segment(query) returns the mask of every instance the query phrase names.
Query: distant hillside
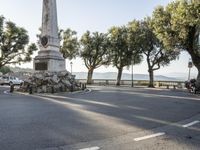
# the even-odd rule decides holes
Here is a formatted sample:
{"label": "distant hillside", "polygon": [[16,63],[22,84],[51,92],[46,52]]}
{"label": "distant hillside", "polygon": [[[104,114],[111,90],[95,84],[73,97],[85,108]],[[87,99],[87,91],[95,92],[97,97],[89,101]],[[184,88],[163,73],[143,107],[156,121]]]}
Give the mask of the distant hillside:
{"label": "distant hillside", "polygon": [[33,72],[33,69],[27,68],[14,67],[10,67],[10,69],[14,72]]}
{"label": "distant hillside", "polygon": [[[179,79],[182,80],[188,80],[188,73],[174,72],[172,73],[167,73],[166,76]],[[196,78],[197,77],[197,73],[193,72],[191,72],[190,78],[193,79],[191,78]]]}
{"label": "distant hillside", "polygon": [[[115,80],[117,77],[117,73],[115,72],[106,72],[104,73],[94,73],[93,75],[93,79],[102,79]],[[178,78],[175,74],[174,77],[168,77],[172,74],[168,74],[167,76],[157,75],[155,75],[154,79],[158,81],[184,81],[184,79],[182,78]],[[11,67],[11,70],[14,72],[33,72],[33,70],[28,68]],[[134,74],[134,80],[149,80],[149,76],[146,74]],[[76,75],[76,79],[86,79],[87,77],[87,72],[75,72],[72,74]],[[125,73],[123,73],[122,78],[122,80],[131,80],[131,74]]]}
{"label": "distant hillside", "polygon": [[[114,79],[114,81],[117,77],[117,73],[115,72],[107,72],[105,73],[94,73],[93,75],[93,79],[106,79],[110,80]],[[178,80],[179,82],[179,79],[175,78],[165,77],[167,76],[157,75],[159,76],[155,76],[155,80],[164,81],[176,81]],[[149,76],[145,74],[134,74],[134,80],[149,80]],[[87,73],[85,72],[75,72],[72,74],[76,75],[76,79],[86,79],[87,77]],[[122,80],[131,80],[131,74],[125,73],[123,73],[122,78]]]}

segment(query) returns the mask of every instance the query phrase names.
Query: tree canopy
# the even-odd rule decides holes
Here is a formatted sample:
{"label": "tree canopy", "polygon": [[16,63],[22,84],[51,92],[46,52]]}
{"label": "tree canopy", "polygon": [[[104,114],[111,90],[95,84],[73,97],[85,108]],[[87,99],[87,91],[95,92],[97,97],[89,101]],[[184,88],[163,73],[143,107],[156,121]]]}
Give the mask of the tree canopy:
{"label": "tree canopy", "polygon": [[66,59],[66,58],[70,60],[71,60],[77,56],[79,55],[80,48],[78,40],[76,31],[74,31],[68,28],[69,29],[64,30],[66,31],[61,31],[60,35],[59,33],[61,40],[61,48],[60,50],[63,55],[64,58]]}
{"label": "tree canopy", "polygon": [[2,74],[6,74],[12,72],[10,68],[11,67],[5,66],[4,66],[0,68],[0,71]]}
{"label": "tree canopy", "polygon": [[[130,60],[133,65],[141,63],[141,62],[143,59],[142,51],[141,51],[140,47],[143,43],[142,42],[140,37],[139,39],[140,32],[141,34],[140,25],[140,21],[134,20],[130,22],[129,22],[127,26],[128,32],[128,37],[127,42],[128,40],[128,46],[131,51],[132,51],[131,58]],[[130,65],[130,61],[129,63],[128,67]]]}
{"label": "tree canopy", "polygon": [[95,32],[91,34],[88,30],[81,38],[80,42],[81,46],[81,57],[84,61],[86,68],[87,66],[88,72],[88,78],[87,83],[90,84],[92,83],[92,77],[94,69],[95,69],[103,65],[109,64],[108,63],[107,55],[108,53],[108,41],[107,34],[96,32]]}
{"label": "tree canopy", "polygon": [[116,85],[120,85],[120,82],[123,70],[123,69],[126,65],[127,67],[131,65],[134,60],[135,65],[136,64],[141,62],[141,56],[138,52],[137,47],[133,39],[134,35],[134,33],[133,32],[129,32],[129,29],[125,26],[121,26],[123,27],[112,27],[109,31],[110,50],[109,56],[111,64],[118,69],[118,72],[117,81]]}
{"label": "tree canopy", "polygon": [[165,47],[169,50],[184,50],[188,52],[191,56],[192,60],[194,64],[197,68],[199,72],[198,77],[197,76],[199,87],[200,85],[200,48],[199,44],[200,22],[200,1],[198,0],[184,0],[180,1],[177,1],[169,3],[165,8],[161,6],[155,9],[153,13],[154,31],[157,36],[163,43]]}
{"label": "tree canopy", "polygon": [[32,52],[37,50],[37,48],[35,44],[33,44],[28,45],[29,43],[29,37],[26,30],[24,28],[20,27],[19,27],[14,23],[10,21],[5,21],[5,18],[2,16],[0,16],[0,68],[6,65],[13,64],[19,64],[22,62],[27,62],[31,61],[31,55],[34,53]]}
{"label": "tree canopy", "polygon": [[155,33],[153,33],[153,26],[152,28],[153,23],[152,19],[149,17],[140,22],[140,32],[138,35],[139,41],[141,42],[140,45],[139,43],[141,52],[146,56],[147,66],[148,64],[149,79],[150,77],[149,87],[154,87],[153,80],[154,82],[154,71],[158,70],[162,66],[164,66],[169,65],[170,61],[175,60],[179,54],[179,51],[171,51],[166,49],[161,41],[156,37]]}

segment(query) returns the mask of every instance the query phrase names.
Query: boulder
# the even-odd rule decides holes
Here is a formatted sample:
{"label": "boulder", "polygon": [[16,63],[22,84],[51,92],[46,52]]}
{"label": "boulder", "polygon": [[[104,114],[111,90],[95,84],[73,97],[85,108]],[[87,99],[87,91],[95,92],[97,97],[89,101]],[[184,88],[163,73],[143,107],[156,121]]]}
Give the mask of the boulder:
{"label": "boulder", "polygon": [[76,82],[75,80],[75,76],[70,74],[68,71],[56,72],[50,72],[44,71],[46,72],[37,72],[32,75],[29,79],[25,81],[23,86],[20,88],[24,91],[29,91],[30,86],[34,92],[41,93],[51,93],[58,92],[71,91],[71,87],[73,86],[73,89],[79,90],[80,88]]}

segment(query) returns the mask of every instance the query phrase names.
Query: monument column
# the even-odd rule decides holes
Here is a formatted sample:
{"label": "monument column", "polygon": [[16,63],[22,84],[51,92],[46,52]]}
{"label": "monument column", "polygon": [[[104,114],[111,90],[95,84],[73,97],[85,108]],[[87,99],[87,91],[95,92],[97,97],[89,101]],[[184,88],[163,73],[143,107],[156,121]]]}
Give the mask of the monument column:
{"label": "monument column", "polygon": [[65,71],[65,60],[59,50],[60,50],[60,40],[58,36],[58,30],[57,15],[57,11],[56,0],[43,0],[43,5],[42,20],[42,24],[41,33],[39,41],[40,51],[38,52],[38,56],[35,57],[34,62],[34,70],[37,71],[48,71],[52,72]]}

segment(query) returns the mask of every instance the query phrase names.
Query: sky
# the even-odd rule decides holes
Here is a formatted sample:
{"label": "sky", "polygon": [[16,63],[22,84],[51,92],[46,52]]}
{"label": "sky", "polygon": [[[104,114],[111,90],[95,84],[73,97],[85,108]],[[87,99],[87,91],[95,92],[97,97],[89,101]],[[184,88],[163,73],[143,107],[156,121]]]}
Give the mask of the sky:
{"label": "sky", "polygon": [[[140,20],[147,16],[151,16],[154,9],[159,5],[166,5],[173,0],[57,0],[58,22],[59,28],[65,29],[70,28],[73,30],[77,31],[79,37],[88,30],[92,32],[98,31],[99,32],[107,32],[108,29],[113,26],[118,26],[125,25],[129,22],[135,19]],[[39,32],[38,30],[41,25],[42,17],[42,0],[0,0],[0,15],[2,15],[8,20],[15,22],[19,26],[24,27],[29,33],[31,42],[37,42],[37,38],[36,36]],[[160,69],[154,73],[157,75],[164,75],[172,73],[188,73],[188,62],[190,57],[187,52],[183,52],[180,56],[178,60],[174,61],[168,66]],[[77,60],[72,60],[73,64],[73,71],[76,72],[83,71],[87,71],[86,67],[81,59],[75,59]],[[138,65],[134,66],[134,73],[147,74],[147,65],[145,59],[142,63]],[[104,68],[106,67],[101,67],[97,69],[96,68],[95,72],[117,72],[117,69],[112,67]],[[33,64],[32,63],[27,63],[19,66],[25,68],[32,68]],[[67,70],[70,70],[70,61],[66,60],[66,64]],[[197,72],[196,68],[192,67],[192,73],[196,74]],[[124,72],[131,73],[131,71],[124,68]]]}

